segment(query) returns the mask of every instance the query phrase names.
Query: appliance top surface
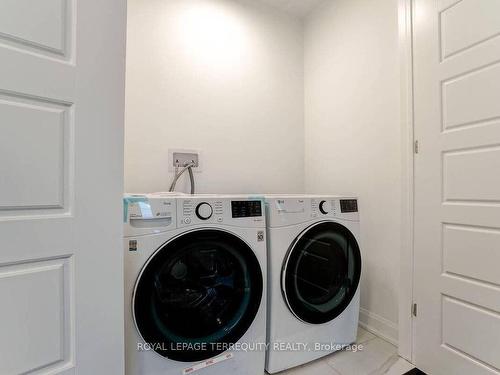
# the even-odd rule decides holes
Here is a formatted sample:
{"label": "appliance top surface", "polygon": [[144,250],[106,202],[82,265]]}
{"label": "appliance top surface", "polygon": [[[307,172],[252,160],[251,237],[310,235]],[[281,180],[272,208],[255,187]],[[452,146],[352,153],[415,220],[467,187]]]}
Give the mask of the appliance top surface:
{"label": "appliance top surface", "polygon": [[187,196],[189,195],[184,193],[178,192],[156,192],[152,193],[126,193],[124,194],[124,198],[171,198]]}
{"label": "appliance top surface", "polygon": [[189,199],[189,198],[196,199],[204,198],[211,199],[264,199],[264,195],[260,194],[213,194],[205,193],[203,194],[192,194],[194,195],[186,194],[180,197],[182,198]]}
{"label": "appliance top surface", "polygon": [[272,199],[277,199],[284,198],[282,199],[293,198],[301,198],[305,199],[310,198],[316,199],[321,198],[336,199],[334,198],[341,199],[347,198],[351,199],[355,199],[358,198],[354,195],[347,195],[327,194],[264,194],[264,198],[267,200]]}
{"label": "appliance top surface", "polygon": [[179,192],[155,192],[153,193],[125,193],[123,198],[146,198],[150,199],[157,198],[171,198],[194,199],[201,199],[203,198],[210,199],[264,199],[264,195],[260,194],[214,194],[210,193],[194,194],[190,194]]}

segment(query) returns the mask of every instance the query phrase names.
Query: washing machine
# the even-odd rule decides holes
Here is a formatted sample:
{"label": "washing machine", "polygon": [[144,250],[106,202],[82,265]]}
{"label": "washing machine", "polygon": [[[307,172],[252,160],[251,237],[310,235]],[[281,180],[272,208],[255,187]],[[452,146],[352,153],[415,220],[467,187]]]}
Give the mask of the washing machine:
{"label": "washing machine", "polygon": [[266,206],[268,246],[268,316],[267,337],[269,345],[266,358],[266,369],[270,374],[303,364],[343,348],[355,341],[357,333],[360,297],[359,284],[361,272],[361,253],[360,255],[358,200],[353,197],[321,196],[270,196],[265,196]]}
{"label": "washing machine", "polygon": [[128,195],[124,197],[125,329],[126,338],[125,353],[127,375],[179,375],[183,374],[218,375],[222,374],[249,375],[263,374],[265,361],[267,266],[264,202],[262,198],[243,196],[199,196],[168,194]]}

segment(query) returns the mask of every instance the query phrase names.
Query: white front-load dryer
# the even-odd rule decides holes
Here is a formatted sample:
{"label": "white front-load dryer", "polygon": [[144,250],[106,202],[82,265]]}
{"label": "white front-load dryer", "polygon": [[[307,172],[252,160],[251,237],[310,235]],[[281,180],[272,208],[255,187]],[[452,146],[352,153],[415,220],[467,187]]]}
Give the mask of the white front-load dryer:
{"label": "white front-load dryer", "polygon": [[218,375],[223,374],[254,375],[263,373],[265,358],[266,288],[266,269],[267,263],[264,204],[263,199],[244,196],[175,196],[163,194],[125,196],[125,236],[124,240],[125,260],[125,287],[126,375],[179,375],[183,374]]}
{"label": "white front-load dryer", "polygon": [[357,199],[353,197],[286,195],[282,196],[266,196],[268,248],[268,341],[269,345],[266,358],[266,369],[270,374],[303,364],[340,349],[354,342],[356,338],[359,312],[359,283],[361,272],[361,257],[359,245],[359,221]]}

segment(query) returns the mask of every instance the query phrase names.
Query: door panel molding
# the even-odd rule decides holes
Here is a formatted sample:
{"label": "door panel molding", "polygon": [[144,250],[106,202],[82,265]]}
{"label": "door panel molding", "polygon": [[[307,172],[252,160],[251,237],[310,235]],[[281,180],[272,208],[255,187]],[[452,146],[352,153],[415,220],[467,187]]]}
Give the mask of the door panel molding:
{"label": "door panel molding", "polygon": [[73,136],[74,132],[73,103],[49,98],[42,98],[15,92],[0,90],[0,133],[8,135],[0,140],[0,154],[2,159],[10,161],[0,166],[0,190],[4,194],[0,199],[0,220],[21,217],[27,220],[30,216],[51,215],[66,215],[71,211],[73,192],[73,165],[74,153]]}
{"label": "door panel molding", "polygon": [[[1,326],[0,349],[4,358],[9,358],[0,362],[0,373],[39,373],[43,372],[60,373],[74,366],[75,350],[75,316],[73,275],[74,269],[72,254],[59,257],[33,260],[0,265],[0,295],[3,302]],[[25,326],[22,331],[16,330],[16,323]],[[30,356],[26,357],[23,348],[29,352]]]}
{"label": "door panel molding", "polygon": [[[3,0],[0,4],[0,36],[0,44],[7,48],[22,52],[34,53],[56,59],[67,60],[71,59],[72,45],[74,38],[74,0],[48,0],[39,3],[26,0]],[[49,28],[45,21],[49,16],[52,21]],[[24,18],[26,22],[18,22]]]}
{"label": "door panel molding", "polygon": [[[495,18],[495,11],[488,10],[486,6],[477,6],[476,0],[460,0],[440,11],[439,18],[440,57],[442,61],[464,52],[490,40],[500,36],[500,25]],[[500,12],[500,4],[495,0],[486,0],[489,6],[497,9],[496,13]],[[471,27],[469,20],[476,21],[476,27]],[[480,27],[477,27],[477,23],[480,23]]]}

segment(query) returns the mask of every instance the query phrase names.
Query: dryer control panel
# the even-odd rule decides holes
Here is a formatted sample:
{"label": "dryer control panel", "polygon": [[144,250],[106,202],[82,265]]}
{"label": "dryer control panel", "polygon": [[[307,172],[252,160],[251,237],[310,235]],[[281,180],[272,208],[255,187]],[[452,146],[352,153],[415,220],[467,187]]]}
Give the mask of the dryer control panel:
{"label": "dryer control panel", "polygon": [[314,197],[310,199],[311,203],[312,218],[330,217],[334,217],[339,219],[355,221],[359,220],[358,211],[357,198],[353,198],[345,197],[347,198],[333,197]]}
{"label": "dryer control panel", "polygon": [[266,210],[268,225],[272,227],[291,225],[313,220],[318,220],[332,218],[344,220],[355,221],[359,221],[357,198],[350,197],[328,196],[305,196],[298,195],[296,196],[266,196]]}

